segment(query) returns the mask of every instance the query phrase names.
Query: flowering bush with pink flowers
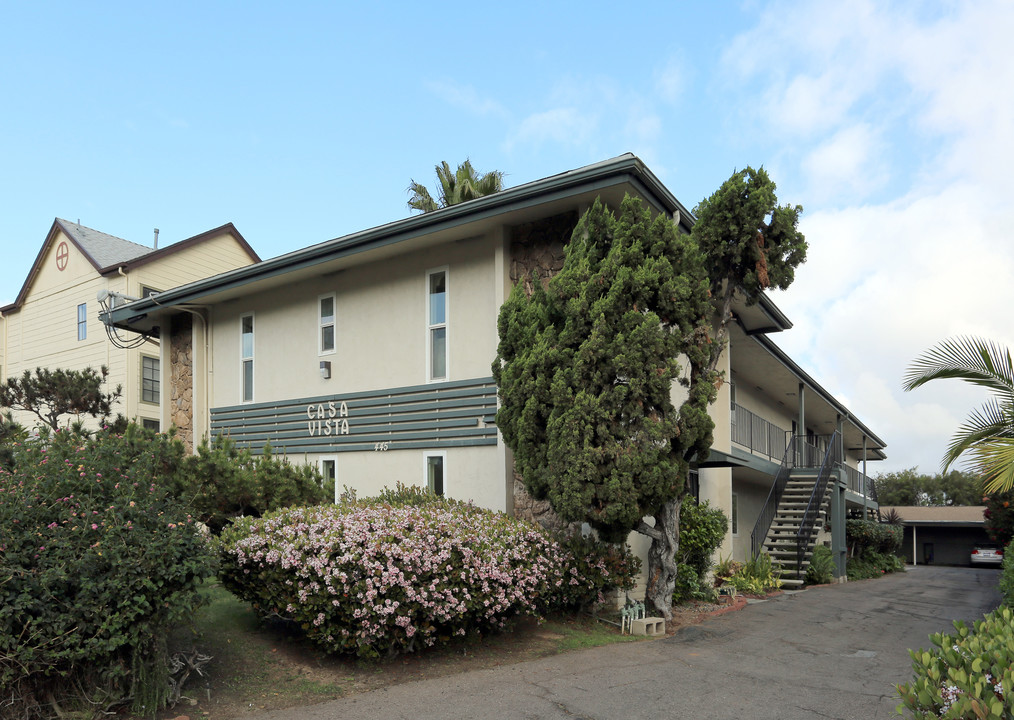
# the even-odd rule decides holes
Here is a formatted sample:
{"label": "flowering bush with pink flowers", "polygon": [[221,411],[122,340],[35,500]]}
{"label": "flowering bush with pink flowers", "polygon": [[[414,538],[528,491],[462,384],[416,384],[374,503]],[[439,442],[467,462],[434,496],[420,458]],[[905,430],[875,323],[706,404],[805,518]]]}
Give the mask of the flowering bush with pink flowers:
{"label": "flowering bush with pink flowers", "polygon": [[102,432],[90,438],[64,431],[12,446],[12,465],[0,469],[0,696],[22,704],[8,711],[27,716],[42,716],[41,706],[55,700],[66,712],[73,701],[63,694],[81,689],[101,699],[102,708],[133,697],[135,709],[148,715],[164,703],[168,691],[165,640],[172,627],[188,621],[198,603],[197,587],[201,579],[211,575],[213,559],[182,503],[168,494],[159,482],[176,468],[184,452],[178,441],[131,426],[123,436]]}
{"label": "flowering bush with pink flowers", "polygon": [[259,519],[243,518],[224,530],[221,539],[221,575],[228,588],[266,614],[276,614],[297,623],[311,640],[329,652],[371,657],[409,652],[448,641],[457,636],[495,630],[517,615],[539,615],[555,607],[579,604],[597,596],[605,584],[629,585],[636,566],[627,553],[584,553],[580,561],[595,570],[593,578],[582,576],[573,555],[536,526],[460,502],[430,499],[415,506],[398,506],[360,501],[331,506],[282,510]]}

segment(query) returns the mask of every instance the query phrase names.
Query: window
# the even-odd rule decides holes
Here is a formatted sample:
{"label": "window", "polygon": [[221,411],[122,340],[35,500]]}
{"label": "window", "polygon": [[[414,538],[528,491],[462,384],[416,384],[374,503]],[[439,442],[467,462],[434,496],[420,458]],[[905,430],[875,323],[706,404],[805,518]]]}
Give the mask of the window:
{"label": "window", "polygon": [[444,496],[445,492],[444,480],[446,452],[429,452],[425,454],[424,477],[424,481],[427,488],[439,496]]}
{"label": "window", "polygon": [[427,315],[428,327],[427,331],[428,375],[429,380],[447,380],[447,269],[430,271],[427,275]]}
{"label": "window", "polygon": [[254,349],[254,316],[250,314],[241,317],[241,367],[242,389],[242,402],[249,402],[253,401],[254,379],[253,375],[254,369],[253,363]]}
{"label": "window", "polygon": [[150,287],[142,285],[141,288],[141,298],[146,298],[151,296],[160,292],[160,291]]}
{"label": "window", "polygon": [[159,359],[154,357],[146,356],[141,356],[141,398],[142,402],[158,404],[160,400],[160,390]]}
{"label": "window", "polygon": [[329,354],[335,352],[335,294],[319,296],[318,305],[319,337],[318,350],[320,355]]}
{"label": "window", "polygon": [[731,498],[731,521],[730,523],[732,535],[738,535],[738,497],[736,493],[732,493]]}
{"label": "window", "polygon": [[87,336],[87,303],[82,303],[77,306],[77,336],[79,341],[85,340]]}
{"label": "window", "polygon": [[319,469],[325,486],[330,481],[334,481],[336,478],[336,459],[332,457],[333,458],[321,458],[319,465]]}
{"label": "window", "polygon": [[155,432],[160,432],[160,422],[157,420],[146,418],[141,419],[143,429],[152,430]]}

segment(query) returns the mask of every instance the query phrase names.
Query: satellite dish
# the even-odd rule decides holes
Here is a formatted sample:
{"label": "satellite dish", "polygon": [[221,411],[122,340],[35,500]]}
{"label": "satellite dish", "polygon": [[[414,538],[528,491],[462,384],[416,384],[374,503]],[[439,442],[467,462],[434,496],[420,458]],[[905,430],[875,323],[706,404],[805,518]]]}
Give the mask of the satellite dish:
{"label": "satellite dish", "polygon": [[97,300],[101,303],[105,303],[108,299],[111,293],[106,289],[100,289],[97,294]]}

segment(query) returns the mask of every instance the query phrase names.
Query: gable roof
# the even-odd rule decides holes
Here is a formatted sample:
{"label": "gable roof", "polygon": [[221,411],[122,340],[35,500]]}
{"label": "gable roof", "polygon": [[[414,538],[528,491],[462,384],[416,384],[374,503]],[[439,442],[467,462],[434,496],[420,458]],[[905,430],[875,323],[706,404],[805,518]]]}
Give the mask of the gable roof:
{"label": "gable roof", "polygon": [[54,222],[54,227],[61,230],[85,256],[97,271],[101,272],[102,268],[123,263],[155,251],[155,249],[145,246],[89,228],[79,224],[58,218]]}
{"label": "gable roof", "polygon": [[73,243],[100,275],[105,275],[122,268],[127,270],[167,256],[222,234],[231,234],[255,264],[260,262],[260,258],[231,222],[190,238],[157,249],[139,244],[75,223],[60,218],[56,218],[14,303],[0,308],[0,314],[19,309],[23,305],[29,290],[47,252],[60,231]]}

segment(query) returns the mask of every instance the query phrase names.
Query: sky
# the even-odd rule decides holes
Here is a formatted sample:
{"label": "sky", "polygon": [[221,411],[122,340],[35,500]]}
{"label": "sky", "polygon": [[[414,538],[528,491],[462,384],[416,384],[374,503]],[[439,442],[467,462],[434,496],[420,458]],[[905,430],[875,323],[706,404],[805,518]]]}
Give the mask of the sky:
{"label": "sky", "polygon": [[936,473],[950,435],[986,395],[955,381],[937,381],[907,394],[901,389],[905,370],[921,353],[947,338],[972,334],[1013,347],[1014,217],[1009,169],[1014,166],[1014,4],[1007,2],[642,2],[626,7],[603,2],[421,3],[109,2],[0,2],[0,305],[14,301],[56,216],[147,245],[158,227],[160,248],[232,221],[263,259],[408,216],[407,188],[412,179],[433,187],[435,164],[470,159],[479,171],[501,170],[509,187],[633,151],[691,209],[739,168],[764,166],[778,185],[779,202],[804,206],[800,227],[809,242],[808,258],[788,290],[771,295],[795,326],[773,339],[887,444],[888,461],[869,464],[869,474],[912,468]]}

